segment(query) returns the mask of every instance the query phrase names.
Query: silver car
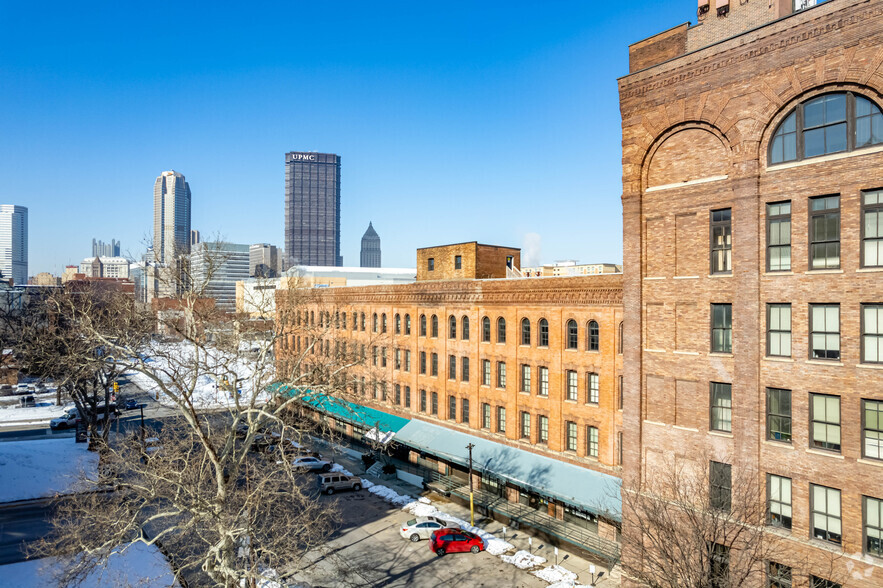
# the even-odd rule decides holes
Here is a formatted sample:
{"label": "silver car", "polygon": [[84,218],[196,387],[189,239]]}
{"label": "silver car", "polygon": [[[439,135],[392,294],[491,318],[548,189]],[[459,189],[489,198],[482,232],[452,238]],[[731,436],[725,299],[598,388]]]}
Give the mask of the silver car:
{"label": "silver car", "polygon": [[400,530],[400,535],[405,538],[410,539],[413,543],[423,539],[429,539],[432,533],[437,530],[457,526],[453,523],[431,516],[422,516],[414,519],[410,520],[403,524]]}
{"label": "silver car", "polygon": [[331,468],[331,463],[312,456],[300,456],[293,460],[292,465],[296,470],[307,471],[315,471],[328,472]]}

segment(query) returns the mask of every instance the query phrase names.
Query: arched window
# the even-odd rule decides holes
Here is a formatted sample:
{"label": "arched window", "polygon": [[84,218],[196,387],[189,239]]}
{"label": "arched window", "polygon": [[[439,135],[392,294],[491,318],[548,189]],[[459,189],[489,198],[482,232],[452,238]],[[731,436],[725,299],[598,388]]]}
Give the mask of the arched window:
{"label": "arched window", "polygon": [[381,318],[381,332],[386,334],[387,330],[387,315],[384,313],[382,313]]}
{"label": "arched window", "polygon": [[469,329],[470,325],[468,316],[462,316],[461,336],[462,340],[469,340],[470,334]]}
{"label": "arched window", "polygon": [[829,154],[849,151],[883,143],[883,114],[878,106],[868,99],[850,92],[836,92],[814,97],[800,104],[782,120],[772,137],[769,148],[769,161],[771,165]]}
{"label": "arched window", "polygon": [[376,333],[378,330],[378,317],[377,313],[374,313],[372,319],[372,331]]}
{"label": "arched window", "polygon": [[598,323],[594,320],[591,320],[588,324],[588,331],[587,350],[592,351],[599,351],[599,342],[600,338],[599,327]]}
{"label": "arched window", "polygon": [[621,354],[623,353],[623,337],[624,333],[623,322],[621,321],[618,326],[619,339],[618,342],[618,353]]}
{"label": "arched window", "polygon": [[425,314],[421,314],[419,318],[419,336],[425,337],[427,333],[427,322]]}
{"label": "arched window", "polygon": [[401,318],[400,314],[396,313],[394,317],[394,331],[396,335],[402,334],[401,333]]}
{"label": "arched window", "polygon": [[529,318],[523,318],[521,322],[521,345],[529,346],[531,343],[531,326]]}
{"label": "arched window", "polygon": [[432,315],[431,320],[431,335],[434,339],[438,337],[438,326],[439,328],[438,318],[436,315]]}
{"label": "arched window", "polygon": [[410,335],[411,333],[411,319],[410,314],[406,314],[405,317],[404,335]]}
{"label": "arched window", "polygon": [[491,342],[491,323],[489,317],[482,317],[482,342]]}
{"label": "arched window", "polygon": [[497,343],[506,343],[506,322],[503,317],[499,317],[497,323]]}
{"label": "arched window", "polygon": [[361,332],[366,330],[366,316],[364,312],[362,312],[360,316],[360,328]]}
{"label": "arched window", "polygon": [[567,322],[566,326],[567,332],[567,349],[578,349],[578,329],[577,322],[572,319]]}
{"label": "arched window", "polygon": [[455,316],[450,315],[449,320],[449,339],[456,340],[457,321]]}
{"label": "arched window", "polygon": [[549,343],[549,333],[548,322],[545,318],[541,318],[539,322],[539,326],[538,347],[548,347]]}
{"label": "arched window", "polygon": [[310,326],[315,326],[315,316],[314,311],[310,311]]}

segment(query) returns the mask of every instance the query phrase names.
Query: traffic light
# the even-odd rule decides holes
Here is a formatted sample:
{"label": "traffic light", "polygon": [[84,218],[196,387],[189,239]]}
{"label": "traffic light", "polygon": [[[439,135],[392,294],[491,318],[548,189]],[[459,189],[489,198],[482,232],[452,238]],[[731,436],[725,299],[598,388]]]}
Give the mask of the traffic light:
{"label": "traffic light", "polygon": [[114,393],[118,393],[119,391],[119,385],[117,382],[113,382],[113,389]]}

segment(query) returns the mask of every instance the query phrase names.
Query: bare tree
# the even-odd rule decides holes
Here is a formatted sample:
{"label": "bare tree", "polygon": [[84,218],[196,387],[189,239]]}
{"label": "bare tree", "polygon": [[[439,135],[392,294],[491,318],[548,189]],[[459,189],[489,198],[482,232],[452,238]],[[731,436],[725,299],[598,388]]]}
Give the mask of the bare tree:
{"label": "bare tree", "polygon": [[[178,572],[185,576],[200,572],[213,584],[228,587],[257,584],[262,578],[284,578],[296,572],[304,554],[326,538],[336,517],[334,508],[311,497],[312,490],[293,468],[292,458],[306,441],[312,424],[300,416],[302,401],[326,396],[345,397],[354,391],[353,382],[365,377],[364,354],[346,352],[334,338],[336,308],[324,307],[314,291],[294,286],[276,296],[285,300],[283,313],[261,308],[257,319],[222,311],[206,296],[225,257],[220,249],[197,269],[181,260],[163,278],[180,282],[161,289],[177,295],[157,300],[149,307],[121,303],[85,308],[67,336],[99,351],[100,363],[112,365],[173,412],[148,431],[109,436],[101,445],[100,475],[92,491],[60,503],[54,538],[43,542],[39,554],[78,554],[61,583],[76,583],[114,550],[137,542],[162,545],[171,555]],[[85,368],[85,353],[72,357],[64,371]],[[304,322],[305,307],[323,318]],[[286,360],[276,363],[276,351],[284,347]],[[297,353],[290,352],[290,343],[297,339],[302,345]],[[107,320],[91,320],[94,313],[108,313]]]}
{"label": "bare tree", "polygon": [[[626,480],[621,492],[623,513],[622,558],[624,577],[639,585],[654,588],[715,588],[766,585],[767,573],[782,573],[796,580],[798,574],[805,573],[807,561],[799,559],[785,535],[777,531],[767,511],[766,490],[756,469],[725,455],[702,454],[685,457],[674,456],[654,465],[639,487],[634,480]],[[827,562],[814,561],[814,565],[832,572],[835,558],[832,554]]]}

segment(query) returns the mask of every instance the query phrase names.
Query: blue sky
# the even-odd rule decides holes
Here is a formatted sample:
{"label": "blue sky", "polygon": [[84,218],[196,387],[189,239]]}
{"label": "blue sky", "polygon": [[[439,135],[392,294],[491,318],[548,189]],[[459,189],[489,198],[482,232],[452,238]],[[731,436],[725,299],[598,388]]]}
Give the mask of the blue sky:
{"label": "blue sky", "polygon": [[616,78],[627,73],[627,45],[695,17],[695,0],[416,2],[174,2],[38,3],[1,1],[0,8],[0,201],[29,207],[29,273],[54,272],[91,254],[91,239],[121,239],[125,251],[139,257],[152,229],[152,185],[157,174],[170,168],[185,174],[193,192],[193,228],[234,242],[283,244],[284,153],[293,149],[332,152],[342,155],[342,253],[345,265],[357,265],[361,236],[371,220],[381,237],[384,266],[413,266],[417,247],[472,240],[521,247],[527,234],[539,234],[538,261],[621,262],[621,141]]}

